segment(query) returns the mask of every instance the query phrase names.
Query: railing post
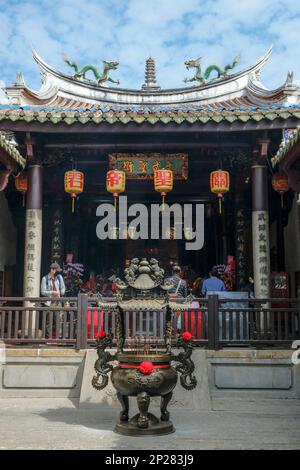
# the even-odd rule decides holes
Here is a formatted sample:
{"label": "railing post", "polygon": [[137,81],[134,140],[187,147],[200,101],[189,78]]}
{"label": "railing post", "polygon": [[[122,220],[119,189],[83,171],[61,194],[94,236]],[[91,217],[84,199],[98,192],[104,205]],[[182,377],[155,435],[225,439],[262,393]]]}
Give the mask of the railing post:
{"label": "railing post", "polygon": [[215,295],[208,295],[208,349],[216,350],[219,349],[219,324],[218,299],[218,295],[214,294]]}
{"label": "railing post", "polygon": [[80,294],[78,294],[77,299],[77,318],[76,337],[76,349],[79,350],[81,349],[81,335],[82,327],[81,329],[82,323],[82,310],[81,301],[82,299]]}
{"label": "railing post", "polygon": [[86,294],[78,294],[81,299],[81,345],[81,349],[87,349],[87,322],[88,302],[88,295]]}

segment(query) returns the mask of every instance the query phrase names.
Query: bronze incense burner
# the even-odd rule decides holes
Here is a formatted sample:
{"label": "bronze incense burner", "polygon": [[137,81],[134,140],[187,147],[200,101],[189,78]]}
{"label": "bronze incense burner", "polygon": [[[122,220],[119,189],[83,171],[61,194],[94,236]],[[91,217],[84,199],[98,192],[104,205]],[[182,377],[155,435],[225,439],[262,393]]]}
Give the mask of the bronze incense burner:
{"label": "bronze incense burner", "polygon": [[[107,386],[109,378],[107,374],[111,373],[111,381],[117,392],[117,397],[122,407],[120,419],[115,428],[116,432],[127,435],[154,435],[171,433],[176,430],[169,418],[167,407],[171,399],[180,373],[180,383],[187,390],[195,389],[197,382],[194,373],[194,364],[191,358],[192,348],[191,335],[187,332],[178,335],[176,346],[184,349],[177,355],[172,354],[172,333],[173,313],[183,308],[182,304],[170,299],[167,292],[170,288],[170,281],[164,278],[164,272],[153,259],[149,262],[145,259],[141,260],[133,259],[129,268],[125,272],[126,283],[117,278],[113,279],[121,291],[114,305],[118,312],[116,330],[116,340],[117,352],[113,355],[105,349],[113,347],[113,336],[111,332],[100,332],[97,338],[97,350],[98,358],[95,363],[95,375],[92,380],[92,384],[95,389],[101,390]],[[124,322],[125,316],[124,312],[133,312],[142,309],[159,314],[163,310],[165,317],[164,339],[162,344],[150,338],[145,338],[137,335],[126,343]],[[161,396],[160,413],[160,419],[148,411],[151,397]],[[137,402],[139,413],[129,419],[129,397],[137,397]],[[101,299],[100,304],[102,308],[107,309],[112,308],[112,303],[108,303]],[[124,294],[129,287],[131,291],[131,296],[127,301]],[[187,308],[186,301],[183,309]],[[118,365],[111,365],[112,361]]]}

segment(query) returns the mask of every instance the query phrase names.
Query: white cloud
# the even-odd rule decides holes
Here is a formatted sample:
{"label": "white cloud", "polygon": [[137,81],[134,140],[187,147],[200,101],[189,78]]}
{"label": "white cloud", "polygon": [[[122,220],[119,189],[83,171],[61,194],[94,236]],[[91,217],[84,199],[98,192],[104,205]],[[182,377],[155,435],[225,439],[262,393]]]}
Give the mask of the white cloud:
{"label": "white cloud", "polygon": [[294,70],[296,79],[300,77],[299,50],[300,3],[289,0],[180,0],[91,0],[87,1],[77,0],[13,0],[9,2],[0,0],[1,11],[0,16],[0,77],[8,83],[13,82],[17,71],[22,70],[27,83],[34,88],[39,88],[39,72],[31,56],[30,42],[49,64],[58,69],[68,71],[68,67],[62,62],[61,55],[62,51],[81,65],[88,63],[100,64],[101,59],[117,59],[120,63],[119,69],[111,74],[115,78],[120,78],[122,87],[139,88],[143,82],[145,60],[150,54],[156,59],[158,83],[165,88],[182,86],[184,77],[189,75],[184,66],[184,61],[190,57],[203,56],[203,67],[213,63],[224,65],[232,60],[236,53],[242,53],[240,67],[250,66],[265,52],[271,43],[275,41],[275,51],[263,74],[266,84],[270,88],[279,86],[285,78],[288,70]]}

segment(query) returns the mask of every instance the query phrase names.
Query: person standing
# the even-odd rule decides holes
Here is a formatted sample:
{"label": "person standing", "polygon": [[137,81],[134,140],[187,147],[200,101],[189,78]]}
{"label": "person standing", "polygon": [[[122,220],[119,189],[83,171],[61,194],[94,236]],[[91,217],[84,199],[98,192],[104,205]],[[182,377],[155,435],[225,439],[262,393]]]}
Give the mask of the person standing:
{"label": "person standing", "polygon": [[249,274],[248,283],[246,285],[244,290],[249,293],[248,294],[249,298],[254,298],[254,282],[253,273],[251,273]]}
{"label": "person standing", "polygon": [[187,282],[183,279],[182,279],[180,275],[181,269],[179,266],[175,265],[173,267],[173,275],[169,278],[167,280],[172,286],[168,291],[169,295],[170,293],[172,297],[178,297],[183,298],[187,297],[188,293],[188,291]]}
{"label": "person standing", "polygon": [[[178,265],[174,265],[172,270],[172,274],[173,274],[169,279],[168,277],[167,282],[172,286],[168,291],[168,295],[169,293],[170,297],[177,298],[186,298],[188,294],[188,289],[187,282],[183,279],[180,276],[181,269]],[[177,330],[180,331],[182,327],[182,324],[181,315],[179,312],[177,319]]]}
{"label": "person standing", "polygon": [[[64,281],[63,277],[60,273],[61,269],[58,263],[55,262],[50,265],[50,271],[47,275],[43,276],[41,283],[41,295],[44,297],[54,298],[58,299],[64,296],[66,290]],[[62,337],[62,327],[64,312],[59,312],[59,336]],[[56,307],[62,306],[62,303],[57,300],[51,301],[46,304],[51,306]],[[50,322],[48,319],[47,326],[47,332],[50,337],[52,336],[52,332],[50,330]]]}
{"label": "person standing", "polygon": [[209,278],[205,280],[204,281],[202,287],[202,293],[205,297],[210,292],[221,292],[226,290],[225,285],[223,281],[217,277],[218,275],[217,269],[214,266],[209,273]]}

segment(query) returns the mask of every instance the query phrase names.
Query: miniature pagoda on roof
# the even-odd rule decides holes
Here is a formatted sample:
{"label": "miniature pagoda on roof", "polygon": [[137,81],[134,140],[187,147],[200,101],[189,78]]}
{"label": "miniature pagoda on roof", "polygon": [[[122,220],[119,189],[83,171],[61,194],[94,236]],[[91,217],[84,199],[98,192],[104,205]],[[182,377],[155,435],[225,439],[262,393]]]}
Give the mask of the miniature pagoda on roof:
{"label": "miniature pagoda on roof", "polygon": [[150,57],[149,57],[146,62],[145,77],[145,82],[142,86],[142,90],[152,90],[152,91],[156,90],[160,90],[160,86],[157,85],[156,80],[155,60]]}

